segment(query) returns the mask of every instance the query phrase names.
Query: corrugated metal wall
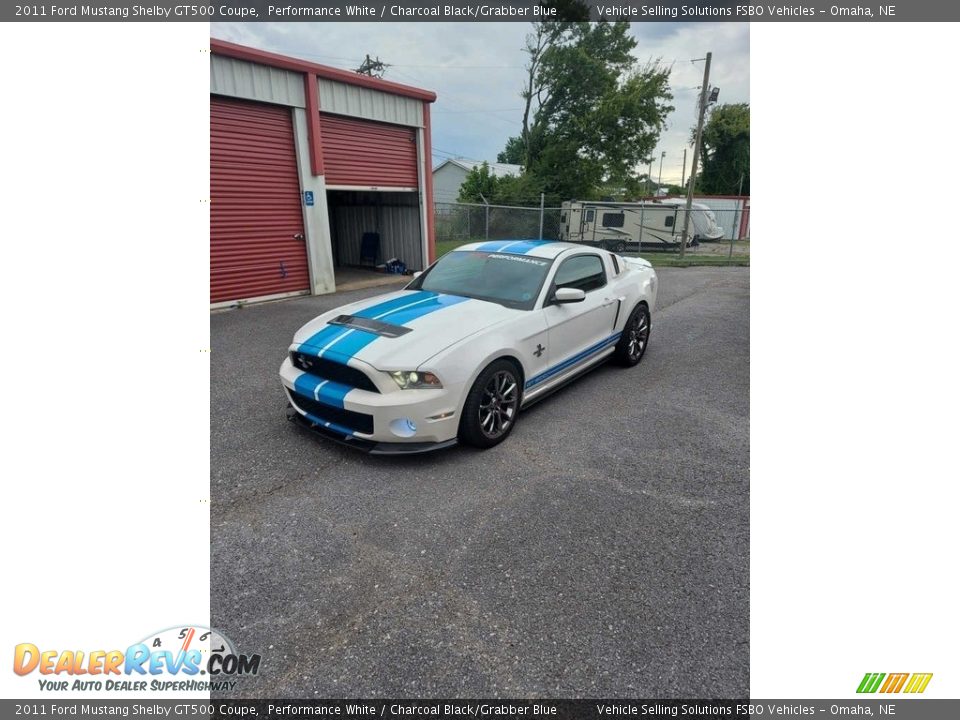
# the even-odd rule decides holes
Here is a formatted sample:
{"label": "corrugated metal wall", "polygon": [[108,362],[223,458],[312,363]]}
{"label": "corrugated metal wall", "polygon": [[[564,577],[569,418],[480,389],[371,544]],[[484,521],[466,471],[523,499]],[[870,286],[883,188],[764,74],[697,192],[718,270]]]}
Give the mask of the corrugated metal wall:
{"label": "corrugated metal wall", "polygon": [[298,173],[290,108],[210,97],[210,174],[211,192],[210,225],[211,303],[310,290]]}
{"label": "corrugated metal wall", "polygon": [[423,270],[420,219],[419,194],[414,192],[384,192],[328,191],[328,200],[332,239],[337,263],[342,266],[360,265],[360,243],[364,232],[379,232],[381,240],[381,263],[394,257],[403,261],[411,271]]}
{"label": "corrugated metal wall", "polygon": [[320,107],[323,112],[357,117],[380,122],[418,127],[423,126],[423,117],[422,102],[416,99],[392,94],[373,89],[343,83],[319,77],[318,83]]}
{"label": "corrugated metal wall", "polygon": [[210,93],[289,106],[305,107],[303,74],[217,55],[210,55]]}
{"label": "corrugated metal wall", "polygon": [[694,202],[706,205],[714,212],[717,224],[722,227],[725,239],[738,239],[742,214],[743,200],[739,198],[709,197],[694,196]]}
{"label": "corrugated metal wall", "polygon": [[321,113],[321,132],[323,156],[327,186],[336,185],[387,188],[418,188],[418,163],[416,139],[416,131],[412,128],[330,115]]}

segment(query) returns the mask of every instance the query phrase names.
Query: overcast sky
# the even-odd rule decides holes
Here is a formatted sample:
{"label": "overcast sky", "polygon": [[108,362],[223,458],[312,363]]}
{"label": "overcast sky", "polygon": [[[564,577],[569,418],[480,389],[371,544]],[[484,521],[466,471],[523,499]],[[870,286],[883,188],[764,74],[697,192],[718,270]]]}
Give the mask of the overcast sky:
{"label": "overcast sky", "polygon": [[[432,109],[434,166],[449,157],[494,161],[509,136],[520,134],[523,100],[518,96],[524,80],[525,38],[531,25],[523,23],[303,23],[211,23],[211,36],[340,68],[355,69],[367,53],[390,64],[384,78],[434,91],[439,96]],[[663,182],[680,182],[684,146],[695,123],[696,94],[702,79],[703,63],[689,62],[713,51],[711,85],[720,87],[720,103],[749,102],[749,27],[747,23],[649,23],[632,23],[630,32],[639,40],[635,53],[642,63],[655,57],[672,66],[671,80],[675,109],[655,155],[653,178],[658,176],[660,151],[668,153],[663,162]],[[689,173],[691,155],[688,151],[687,168]]]}

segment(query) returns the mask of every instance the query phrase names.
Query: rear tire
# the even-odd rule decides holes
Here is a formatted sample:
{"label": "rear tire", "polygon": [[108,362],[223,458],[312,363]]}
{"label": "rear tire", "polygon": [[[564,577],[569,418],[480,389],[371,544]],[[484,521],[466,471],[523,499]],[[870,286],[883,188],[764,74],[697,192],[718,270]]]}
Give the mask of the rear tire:
{"label": "rear tire", "polygon": [[473,385],[466,399],[461,417],[458,435],[459,440],[465,444],[484,449],[492,447],[503,441],[513,429],[519,414],[522,386],[519,373],[514,364],[507,360],[497,360],[482,371]]}
{"label": "rear tire", "polygon": [[650,312],[646,303],[642,302],[636,307],[628,318],[620,339],[617,343],[613,357],[616,362],[625,367],[632,367],[639,363],[643,356],[649,343],[651,324]]}

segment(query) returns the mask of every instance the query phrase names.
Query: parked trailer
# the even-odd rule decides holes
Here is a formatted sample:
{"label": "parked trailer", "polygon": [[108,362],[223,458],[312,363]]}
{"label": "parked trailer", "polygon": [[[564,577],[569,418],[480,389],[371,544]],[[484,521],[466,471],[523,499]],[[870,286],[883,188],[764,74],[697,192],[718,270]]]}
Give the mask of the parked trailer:
{"label": "parked trailer", "polygon": [[[562,203],[560,240],[598,245],[617,252],[622,252],[628,249],[672,249],[680,246],[686,210],[685,203],[668,200],[637,203],[571,201]],[[717,226],[713,213],[704,205],[694,202],[691,211],[688,246],[704,241],[716,240],[723,237],[723,230]]]}

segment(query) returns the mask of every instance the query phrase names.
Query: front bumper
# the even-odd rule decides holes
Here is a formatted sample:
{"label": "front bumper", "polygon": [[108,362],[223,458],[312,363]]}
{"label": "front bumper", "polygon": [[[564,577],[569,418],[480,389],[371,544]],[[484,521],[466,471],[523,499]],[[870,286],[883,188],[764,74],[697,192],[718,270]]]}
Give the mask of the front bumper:
{"label": "front bumper", "polygon": [[376,455],[415,455],[443,449],[458,444],[456,438],[441,442],[378,442],[366,439],[358,435],[346,435],[337,431],[332,431],[325,426],[311,420],[290,405],[287,410],[287,420],[305,429],[325,438],[360,451]]}
{"label": "front bumper", "polygon": [[[280,379],[297,422],[330,438],[354,447],[376,453],[412,453],[445,447],[455,443],[459,424],[459,403],[462,387],[458,386],[425,390],[399,390],[372,392],[356,388],[348,391],[336,408],[309,399],[299,404],[295,381],[304,374],[287,357],[280,368]],[[365,420],[364,429],[358,429],[360,424],[351,424],[340,419],[347,413],[354,413]],[[316,399],[321,401],[322,393]]]}

